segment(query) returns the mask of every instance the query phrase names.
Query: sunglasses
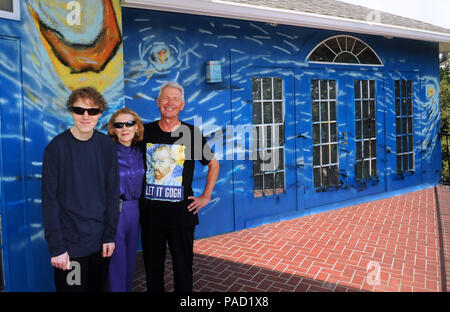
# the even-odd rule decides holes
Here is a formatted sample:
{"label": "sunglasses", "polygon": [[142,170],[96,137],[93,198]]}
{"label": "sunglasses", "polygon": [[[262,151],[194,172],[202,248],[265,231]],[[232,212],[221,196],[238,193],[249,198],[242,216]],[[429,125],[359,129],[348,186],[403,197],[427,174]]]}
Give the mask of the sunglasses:
{"label": "sunglasses", "polygon": [[74,113],[78,115],[84,115],[85,111],[89,112],[88,113],[88,115],[93,116],[97,115],[100,113],[100,109],[98,108],[88,108],[76,107],[72,107],[71,110]]}
{"label": "sunglasses", "polygon": [[114,128],[118,128],[117,129],[123,128],[123,126],[127,126],[125,127],[129,128],[135,125],[136,123],[136,121],[134,120],[130,121],[122,122],[117,122],[113,124]]}

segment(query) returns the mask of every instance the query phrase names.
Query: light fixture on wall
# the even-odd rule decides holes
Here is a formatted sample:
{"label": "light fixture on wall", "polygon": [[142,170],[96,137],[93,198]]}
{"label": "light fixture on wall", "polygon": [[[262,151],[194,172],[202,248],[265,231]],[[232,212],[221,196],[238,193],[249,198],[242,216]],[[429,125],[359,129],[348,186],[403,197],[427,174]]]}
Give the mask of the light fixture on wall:
{"label": "light fixture on wall", "polygon": [[209,83],[217,83],[222,82],[222,80],[221,65],[219,61],[210,61],[206,62],[206,82]]}

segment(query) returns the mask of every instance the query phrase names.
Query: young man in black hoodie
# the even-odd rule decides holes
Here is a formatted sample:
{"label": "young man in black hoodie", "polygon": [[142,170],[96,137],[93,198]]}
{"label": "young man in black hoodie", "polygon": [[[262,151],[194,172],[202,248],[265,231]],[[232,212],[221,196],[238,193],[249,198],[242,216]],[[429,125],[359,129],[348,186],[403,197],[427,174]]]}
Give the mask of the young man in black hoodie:
{"label": "young man in black hoodie", "polygon": [[119,180],[117,154],[112,140],[106,135],[94,129],[102,112],[106,109],[106,102],[100,93],[93,88],[85,87],[73,91],[66,104],[74,120],[74,126],[58,135],[48,145],[44,152],[42,187],[42,205],[45,234],[51,258],[51,264],[54,268],[55,286],[57,291],[103,291],[106,283],[109,259],[114,250],[114,242],[119,212]]}

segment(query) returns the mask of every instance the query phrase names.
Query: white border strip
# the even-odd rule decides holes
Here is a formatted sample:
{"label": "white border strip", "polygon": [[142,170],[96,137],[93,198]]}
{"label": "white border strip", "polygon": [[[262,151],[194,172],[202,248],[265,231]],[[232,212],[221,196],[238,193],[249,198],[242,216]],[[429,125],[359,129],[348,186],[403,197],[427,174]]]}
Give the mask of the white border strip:
{"label": "white border strip", "polygon": [[221,0],[145,0],[123,0],[123,6],[129,7],[167,11],[230,18],[249,20],[298,26],[343,31],[349,32],[405,38],[435,42],[450,42],[450,34],[443,33],[385,24],[368,21],[362,21],[345,18],[329,16],[283,9],[266,7],[240,3],[229,2]]}

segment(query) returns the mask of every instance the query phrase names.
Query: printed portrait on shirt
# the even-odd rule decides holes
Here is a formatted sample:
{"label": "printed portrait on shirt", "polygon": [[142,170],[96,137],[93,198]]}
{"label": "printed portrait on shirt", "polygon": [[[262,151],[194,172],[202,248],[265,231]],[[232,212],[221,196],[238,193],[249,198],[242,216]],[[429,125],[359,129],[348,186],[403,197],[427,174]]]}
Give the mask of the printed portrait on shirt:
{"label": "printed portrait on shirt", "polygon": [[185,146],[179,145],[157,144],[148,143],[146,147],[146,160],[147,164],[146,183],[146,187],[145,198],[152,199],[170,201],[179,201],[183,200],[182,174],[185,160]]}

